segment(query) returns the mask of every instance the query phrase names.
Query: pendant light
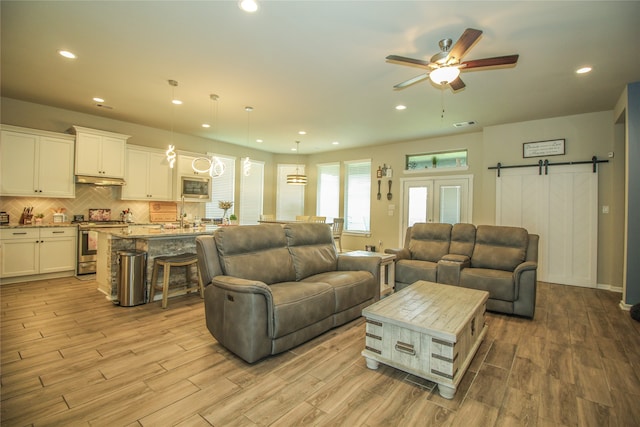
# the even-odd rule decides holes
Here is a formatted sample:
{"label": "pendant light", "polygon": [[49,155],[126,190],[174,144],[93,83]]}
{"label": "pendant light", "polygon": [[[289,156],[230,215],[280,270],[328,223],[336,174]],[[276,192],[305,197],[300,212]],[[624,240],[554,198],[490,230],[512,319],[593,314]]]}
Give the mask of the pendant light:
{"label": "pendant light", "polygon": [[168,84],[172,87],[172,100],[171,123],[171,145],[170,143],[168,149],[166,152],[166,157],[170,168],[173,168],[177,157],[175,151],[175,147],[173,143],[174,123],[175,105],[180,105],[181,101],[176,102],[175,93],[175,89],[178,85],[178,82],[175,80],[168,80]]}
{"label": "pendant light", "polygon": [[[246,141],[248,145],[250,138],[250,114],[253,110],[253,107],[249,106],[245,106],[245,110],[247,113],[247,128]],[[251,165],[250,157],[248,156],[244,159],[242,168],[243,174],[244,176],[248,176],[250,175]]]}
{"label": "pendant light", "polygon": [[[287,184],[300,185],[306,185],[307,183],[307,176],[299,173],[298,164],[296,164],[296,173],[287,175]],[[296,150],[299,155],[299,147],[300,141],[296,141],[297,146]]]}

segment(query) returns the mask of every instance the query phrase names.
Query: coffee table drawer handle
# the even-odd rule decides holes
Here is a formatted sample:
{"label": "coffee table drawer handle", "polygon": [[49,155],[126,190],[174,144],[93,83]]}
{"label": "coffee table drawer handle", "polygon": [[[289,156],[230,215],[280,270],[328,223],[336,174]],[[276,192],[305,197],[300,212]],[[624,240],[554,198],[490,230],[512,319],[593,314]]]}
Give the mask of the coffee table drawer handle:
{"label": "coffee table drawer handle", "polygon": [[398,341],[395,346],[396,350],[413,356],[417,355],[413,345],[405,343]]}

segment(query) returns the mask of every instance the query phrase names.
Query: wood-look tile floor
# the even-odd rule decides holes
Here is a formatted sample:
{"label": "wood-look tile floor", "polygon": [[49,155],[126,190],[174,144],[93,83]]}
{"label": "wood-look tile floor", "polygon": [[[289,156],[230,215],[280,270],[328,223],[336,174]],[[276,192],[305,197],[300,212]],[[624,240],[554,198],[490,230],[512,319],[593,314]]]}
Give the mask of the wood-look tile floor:
{"label": "wood-look tile floor", "polygon": [[540,283],[535,320],[488,313],[489,332],[452,400],[441,399],[434,384],[383,365],[376,371],[367,369],[362,355],[365,322],[360,318],[287,352],[249,366],[220,346],[206,330],[202,301],[196,294],[172,298],[166,311],[158,303],[126,308],[112,305],[96,289],[96,283],[71,278],[1,286],[1,426],[47,425],[164,426],[282,426],[303,425],[344,426],[640,426],[640,324],[619,308],[620,293]]}

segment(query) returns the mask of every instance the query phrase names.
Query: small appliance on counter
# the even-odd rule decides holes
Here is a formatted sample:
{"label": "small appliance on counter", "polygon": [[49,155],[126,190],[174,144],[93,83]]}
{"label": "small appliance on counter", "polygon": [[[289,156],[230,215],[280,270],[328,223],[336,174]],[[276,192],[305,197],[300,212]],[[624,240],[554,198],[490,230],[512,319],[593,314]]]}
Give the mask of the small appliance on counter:
{"label": "small appliance on counter", "polygon": [[0,225],[9,225],[9,216],[6,212],[2,211],[4,212],[0,212]]}
{"label": "small appliance on counter", "polygon": [[63,223],[67,222],[67,215],[64,213],[54,213],[53,216],[53,223]]}
{"label": "small appliance on counter", "polygon": [[84,222],[85,220],[85,216],[82,214],[78,215],[73,215],[73,223]]}

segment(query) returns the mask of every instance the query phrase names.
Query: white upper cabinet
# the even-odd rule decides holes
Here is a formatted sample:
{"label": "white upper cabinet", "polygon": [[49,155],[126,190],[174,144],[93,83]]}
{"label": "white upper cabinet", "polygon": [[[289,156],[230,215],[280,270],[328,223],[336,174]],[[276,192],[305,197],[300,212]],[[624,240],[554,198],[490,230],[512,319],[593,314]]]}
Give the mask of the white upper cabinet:
{"label": "white upper cabinet", "polygon": [[168,201],[172,200],[173,178],[173,169],[170,168],[164,151],[141,147],[131,146],[127,147],[125,185],[122,190],[122,199],[127,200],[161,200]]}
{"label": "white upper cabinet", "polygon": [[125,174],[125,155],[126,141],[131,136],[76,126],[73,126],[76,136],[76,174],[101,177],[120,178],[124,178]]}
{"label": "white upper cabinet", "polygon": [[6,125],[2,125],[0,140],[0,195],[7,196],[16,196],[70,198],[75,197],[74,170],[74,136]]}

